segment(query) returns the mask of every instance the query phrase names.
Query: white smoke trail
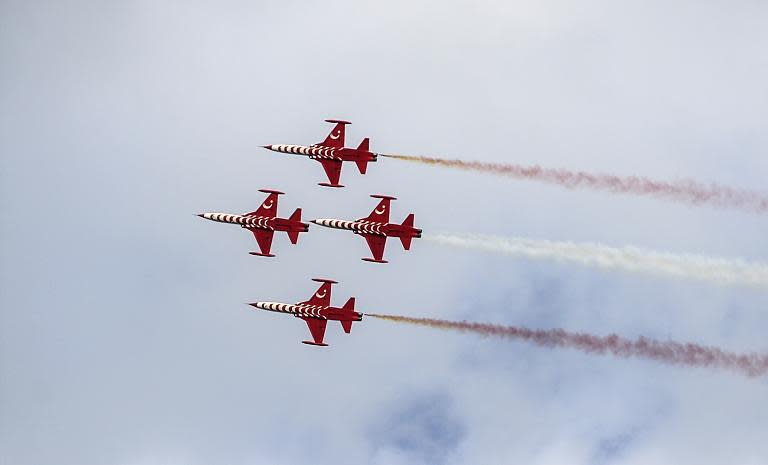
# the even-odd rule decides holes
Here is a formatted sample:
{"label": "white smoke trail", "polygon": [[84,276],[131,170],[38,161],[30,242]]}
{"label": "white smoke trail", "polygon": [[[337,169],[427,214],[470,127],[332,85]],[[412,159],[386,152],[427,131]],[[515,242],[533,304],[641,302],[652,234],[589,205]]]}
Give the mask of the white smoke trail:
{"label": "white smoke trail", "polygon": [[768,264],[751,263],[738,259],[728,259],[686,254],[675,254],[652,251],[630,246],[618,248],[594,243],[580,243],[482,235],[470,235],[435,234],[423,236],[426,240],[443,245],[501,253],[514,256],[574,263],[605,269],[710,281],[718,284],[747,286],[768,289]]}

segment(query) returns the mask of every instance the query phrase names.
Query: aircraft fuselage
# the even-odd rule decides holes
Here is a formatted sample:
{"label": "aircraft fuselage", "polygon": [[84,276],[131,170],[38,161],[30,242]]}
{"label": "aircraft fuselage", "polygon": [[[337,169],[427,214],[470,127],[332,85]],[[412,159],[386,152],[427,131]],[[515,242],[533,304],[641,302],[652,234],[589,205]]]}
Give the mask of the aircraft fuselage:
{"label": "aircraft fuselage", "polygon": [[367,220],[363,220],[351,221],[335,219],[317,219],[310,222],[330,228],[349,230],[361,235],[365,234],[392,237],[409,237],[420,238],[423,230],[406,226],[395,223],[379,223]]}
{"label": "aircraft fuselage", "polygon": [[287,313],[299,318],[312,318],[335,321],[362,321],[362,313],[347,309],[329,306],[312,305],[304,304],[292,304],[273,302],[256,302],[249,305],[264,310],[281,313]]}
{"label": "aircraft fuselage", "polygon": [[263,147],[276,152],[307,156],[311,159],[320,160],[326,160],[349,161],[358,162],[362,161],[367,162],[376,162],[378,154],[372,152],[348,147],[338,148],[333,148],[316,145],[310,146],[294,145],[276,144],[274,145],[267,145]]}
{"label": "aircraft fuselage", "polygon": [[247,229],[255,228],[274,231],[299,232],[304,232],[308,231],[309,225],[299,221],[295,221],[284,218],[260,216],[229,214],[225,213],[211,212],[213,213],[202,213],[197,216],[213,221],[232,224],[237,224]]}

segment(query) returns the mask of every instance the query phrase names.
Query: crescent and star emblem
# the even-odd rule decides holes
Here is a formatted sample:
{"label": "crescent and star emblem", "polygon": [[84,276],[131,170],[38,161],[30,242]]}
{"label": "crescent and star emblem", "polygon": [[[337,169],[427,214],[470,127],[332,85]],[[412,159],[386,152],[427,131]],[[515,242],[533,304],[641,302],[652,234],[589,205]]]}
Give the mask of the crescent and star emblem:
{"label": "crescent and star emblem", "polygon": [[382,205],[376,209],[375,212],[375,213],[379,214],[383,214],[386,210],[386,205]]}
{"label": "crescent and star emblem", "polygon": [[335,140],[339,138],[340,137],[340,133],[337,131],[330,135],[330,138]]}
{"label": "crescent and star emblem", "polygon": [[262,206],[263,208],[267,209],[271,209],[273,205],[273,201],[271,200],[267,201],[265,201]]}
{"label": "crescent and star emblem", "polygon": [[320,298],[324,298],[326,296],[327,292],[325,290],[321,291],[323,292],[319,291],[315,294],[315,297]]}

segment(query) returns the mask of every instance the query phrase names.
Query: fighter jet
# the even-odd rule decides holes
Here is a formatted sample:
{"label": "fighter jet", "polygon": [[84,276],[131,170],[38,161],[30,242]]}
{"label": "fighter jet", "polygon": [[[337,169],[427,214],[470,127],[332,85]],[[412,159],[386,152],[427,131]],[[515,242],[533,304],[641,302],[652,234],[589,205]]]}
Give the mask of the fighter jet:
{"label": "fighter jet", "polygon": [[275,231],[286,231],[292,244],[296,244],[300,233],[308,231],[309,224],[301,222],[302,209],[298,207],[288,219],[277,217],[278,198],[283,192],[265,189],[259,191],[270,194],[257,210],[243,215],[220,213],[202,213],[197,215],[203,218],[214,221],[226,223],[237,224],[253,233],[261,252],[248,252],[252,255],[268,257],[275,257],[270,253],[273,237]]}
{"label": "fighter jet", "polygon": [[328,346],[323,340],[328,320],[339,321],[345,332],[350,334],[353,321],[361,321],[363,314],[354,311],[355,303],[355,298],[351,297],[342,308],[330,306],[332,285],[338,282],[326,279],[313,279],[313,281],[323,283],[309,300],[295,304],[291,304],[272,302],[255,302],[248,305],[261,309],[281,313],[288,313],[306,322],[312,337],[313,341],[301,341],[305,344],[319,346]]}
{"label": "fighter jet", "polygon": [[335,123],[336,125],[323,142],[308,146],[294,145],[266,145],[262,147],[276,152],[303,155],[320,162],[326,173],[329,183],[319,183],[319,185],[329,187],[345,187],[339,183],[342,166],[342,162],[349,161],[355,162],[361,174],[365,174],[368,162],[376,162],[378,154],[370,152],[369,138],[365,138],[356,149],[344,147],[345,141],[345,125],[352,124],[346,121],[329,119],[325,122]]}
{"label": "fighter jet", "polygon": [[325,227],[350,230],[354,233],[364,237],[373,255],[373,258],[362,258],[362,260],[378,263],[387,263],[383,258],[387,237],[399,237],[405,250],[410,250],[412,238],[420,238],[422,230],[414,227],[414,214],[409,214],[402,224],[389,223],[390,201],[397,198],[383,195],[371,195],[371,197],[382,199],[368,217],[352,221],[333,219],[316,219],[311,222]]}

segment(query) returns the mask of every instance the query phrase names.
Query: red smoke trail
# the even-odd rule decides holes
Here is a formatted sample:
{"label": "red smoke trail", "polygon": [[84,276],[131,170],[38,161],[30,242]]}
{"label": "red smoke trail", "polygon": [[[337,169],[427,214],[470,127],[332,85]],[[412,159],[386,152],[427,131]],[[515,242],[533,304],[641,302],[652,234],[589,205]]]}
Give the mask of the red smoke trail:
{"label": "red smoke trail", "polygon": [[672,182],[658,181],[636,176],[622,177],[605,174],[594,174],[578,171],[542,168],[536,165],[526,166],[511,164],[500,164],[404,155],[383,155],[382,156],[426,164],[495,174],[521,179],[529,179],[559,185],[569,189],[584,188],[631,194],[655,196],[675,201],[697,205],[711,205],[723,208],[737,208],[760,213],[768,212],[768,196],[756,192],[731,188],[714,184],[707,185],[688,180]]}
{"label": "red smoke trail", "polygon": [[476,333],[480,335],[527,341],[539,346],[571,348],[594,354],[610,354],[624,358],[636,357],[656,360],[667,364],[717,368],[735,371],[750,377],[762,376],[768,372],[768,354],[740,354],[727,352],[715,347],[669,341],[659,341],[643,337],[633,340],[622,338],[614,334],[607,336],[599,336],[582,333],[572,333],[561,329],[543,330],[536,330],[520,327],[443,320],[378,314],[366,314],[370,316],[396,322],[425,326],[437,329]]}

